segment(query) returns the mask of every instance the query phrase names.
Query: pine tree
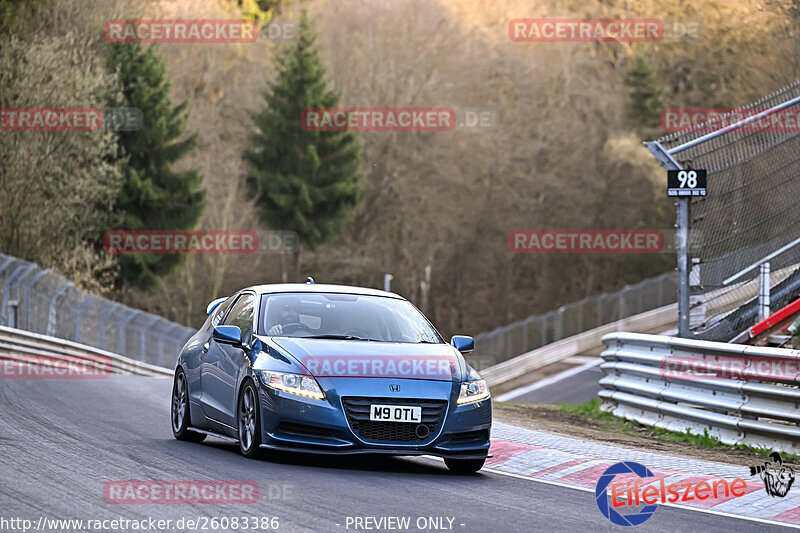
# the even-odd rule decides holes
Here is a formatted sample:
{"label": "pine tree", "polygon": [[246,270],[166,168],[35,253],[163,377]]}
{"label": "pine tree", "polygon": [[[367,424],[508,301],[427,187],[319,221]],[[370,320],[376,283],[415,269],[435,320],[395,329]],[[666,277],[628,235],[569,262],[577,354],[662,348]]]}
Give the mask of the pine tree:
{"label": "pine tree", "polygon": [[275,86],[266,94],[264,106],[253,118],[258,131],[250,138],[253,148],[245,151],[243,156],[250,168],[245,182],[248,190],[255,198],[260,219],[273,229],[292,230],[298,234],[300,245],[296,257],[295,276],[299,276],[302,246],[307,245],[312,249],[340,232],[347,221],[348,215],[361,199],[360,172],[361,145],[351,132],[307,131],[301,127],[301,112],[309,108],[329,108],[338,106],[339,94],[328,89],[324,79],[325,69],[314,45],[315,37],[305,13],[301,17],[298,39],[279,57],[280,74]]}
{"label": "pine tree", "polygon": [[[205,192],[199,189],[203,177],[197,168],[178,173],[172,170],[171,166],[195,148],[197,141],[196,133],[183,140],[177,140],[184,135],[188,113],[186,101],[173,108],[169,95],[170,85],[164,63],[154,44],[144,51],[139,43],[110,44],[108,63],[110,70],[117,72],[123,87],[123,100],[119,106],[141,110],[142,127],[136,131],[120,131],[119,144],[122,155],[129,157],[124,179],[115,205],[116,223],[113,229],[130,230],[186,230],[194,227],[202,214],[205,204]],[[177,267],[183,257],[177,254],[169,255],[130,254],[121,256],[119,284],[151,290],[158,286],[159,277],[166,275]]]}
{"label": "pine tree", "polygon": [[638,53],[632,57],[631,63],[624,76],[625,85],[630,89],[628,112],[628,118],[635,129],[646,136],[656,134],[659,127],[661,112],[663,108],[663,94],[658,85],[657,70],[648,60],[645,56]]}

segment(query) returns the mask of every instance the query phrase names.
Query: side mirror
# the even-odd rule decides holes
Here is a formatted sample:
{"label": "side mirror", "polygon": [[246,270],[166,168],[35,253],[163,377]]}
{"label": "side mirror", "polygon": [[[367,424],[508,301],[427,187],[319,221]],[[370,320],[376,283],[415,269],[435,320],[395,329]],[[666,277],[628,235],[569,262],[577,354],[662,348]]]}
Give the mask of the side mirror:
{"label": "side mirror", "polygon": [[238,326],[226,325],[220,325],[213,328],[212,339],[221,344],[228,344],[237,347],[242,347],[242,340],[241,331]]}
{"label": "side mirror", "polygon": [[456,335],[451,338],[451,345],[455,347],[458,351],[464,354],[471,353],[474,349],[474,338],[467,336]]}
{"label": "side mirror", "polygon": [[207,315],[209,315],[222,303],[227,299],[227,297],[224,297],[216,299],[208,304],[207,309]]}

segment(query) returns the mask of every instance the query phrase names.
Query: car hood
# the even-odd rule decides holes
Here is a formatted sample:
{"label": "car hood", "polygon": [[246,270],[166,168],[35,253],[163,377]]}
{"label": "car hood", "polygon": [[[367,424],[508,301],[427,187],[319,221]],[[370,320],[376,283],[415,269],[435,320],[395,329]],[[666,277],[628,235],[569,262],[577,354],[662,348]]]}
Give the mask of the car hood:
{"label": "car hood", "polygon": [[326,378],[375,378],[420,379],[442,381],[463,381],[466,370],[463,356],[454,348],[447,344],[421,344],[298,338],[282,337],[273,337],[272,341],[295,358],[315,377]]}

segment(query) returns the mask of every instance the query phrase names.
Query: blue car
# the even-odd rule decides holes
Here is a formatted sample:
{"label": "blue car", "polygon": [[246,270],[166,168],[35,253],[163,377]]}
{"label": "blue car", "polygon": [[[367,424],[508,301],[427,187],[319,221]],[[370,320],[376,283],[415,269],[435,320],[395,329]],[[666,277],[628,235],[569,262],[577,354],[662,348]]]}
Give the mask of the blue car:
{"label": "blue car", "polygon": [[448,345],[416,306],[396,294],[372,289],[308,283],[304,284],[276,284],[251,287],[209,303],[207,321],[182,349],[175,371],[171,412],[173,434],[177,439],[198,442],[210,435],[238,444],[243,455],[256,459],[265,449],[332,454],[355,454],[432,455],[442,457],[451,471],[476,472],[483,466],[490,447],[491,401],[487,384],[462,356],[474,348],[473,338],[455,335]]}

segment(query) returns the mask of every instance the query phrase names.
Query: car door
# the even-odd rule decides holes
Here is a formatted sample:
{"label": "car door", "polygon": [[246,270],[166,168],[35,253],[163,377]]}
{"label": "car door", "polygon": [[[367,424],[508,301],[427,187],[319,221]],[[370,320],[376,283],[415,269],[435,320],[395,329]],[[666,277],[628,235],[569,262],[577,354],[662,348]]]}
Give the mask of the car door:
{"label": "car door", "polygon": [[198,405],[203,414],[207,414],[209,411],[206,407],[206,400],[203,394],[202,380],[203,366],[208,364],[211,358],[208,354],[211,344],[213,331],[214,327],[220,324],[226,313],[239,294],[234,294],[214,309],[209,320],[199,332],[203,345],[197,355],[194,366],[187,365],[187,376],[189,383],[190,398],[193,403]]}
{"label": "car door", "polygon": [[[231,427],[235,426],[236,398],[236,389],[239,375],[246,361],[246,356],[243,350],[232,346],[218,343],[211,338],[208,343],[208,351],[204,354],[201,375],[201,383],[203,392],[204,410],[208,417]],[[222,323],[226,325],[234,325],[239,327],[242,333],[242,341],[248,345],[252,338],[255,297],[254,293],[244,292],[237,299],[230,309]]]}

